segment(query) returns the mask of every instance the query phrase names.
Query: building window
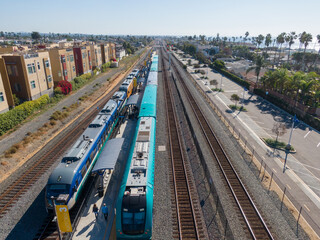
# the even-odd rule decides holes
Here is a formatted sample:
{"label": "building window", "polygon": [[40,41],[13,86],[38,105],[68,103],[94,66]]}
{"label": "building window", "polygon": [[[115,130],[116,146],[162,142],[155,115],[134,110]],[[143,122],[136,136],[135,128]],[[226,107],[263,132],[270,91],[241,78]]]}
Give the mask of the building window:
{"label": "building window", "polygon": [[74,56],[72,55],[70,55],[70,61],[73,62],[74,60]]}
{"label": "building window", "polygon": [[85,53],[82,53],[82,58],[85,59]]}
{"label": "building window", "polygon": [[37,62],[38,70],[40,70],[40,64],[41,63]]}
{"label": "building window", "polygon": [[14,86],[15,90],[18,92],[20,92],[21,91],[21,87],[19,83],[15,83]]}
{"label": "building window", "polygon": [[75,72],[75,66],[73,66],[73,72]]}
{"label": "building window", "polygon": [[67,61],[69,61],[69,55],[67,55]]}
{"label": "building window", "polygon": [[48,82],[52,82],[52,76],[50,75],[49,74],[47,78]]}
{"label": "building window", "polygon": [[32,81],[30,82],[31,86],[32,89],[36,88],[36,86],[35,81]]}
{"label": "building window", "polygon": [[14,76],[12,77],[18,76],[18,72],[17,67],[16,65],[6,65],[8,74],[10,76]]}
{"label": "building window", "polygon": [[49,60],[46,60],[45,63],[46,68],[49,68],[50,67]]}
{"label": "building window", "polygon": [[31,64],[29,64],[27,65],[28,71],[29,74],[33,74],[33,69]]}
{"label": "building window", "polygon": [[67,76],[68,74],[67,70],[64,70],[64,76]]}
{"label": "building window", "polygon": [[83,68],[85,68],[85,63],[83,63]]}
{"label": "building window", "polygon": [[0,102],[3,102],[4,100],[3,92],[0,92]]}

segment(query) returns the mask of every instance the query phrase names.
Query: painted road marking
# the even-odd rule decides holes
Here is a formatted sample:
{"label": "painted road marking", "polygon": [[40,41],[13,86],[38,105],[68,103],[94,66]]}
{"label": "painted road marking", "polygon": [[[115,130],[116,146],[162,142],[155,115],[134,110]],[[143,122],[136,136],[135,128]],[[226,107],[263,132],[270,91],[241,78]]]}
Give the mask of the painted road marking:
{"label": "painted road marking", "polygon": [[287,184],[286,185],[291,191],[291,187]]}
{"label": "painted road marking", "polygon": [[311,131],[309,129],[308,133],[303,137],[306,138],[308,136]]}
{"label": "painted road marking", "polygon": [[228,91],[223,91],[227,93],[238,92],[238,90],[226,90]]}
{"label": "painted road marking", "polygon": [[317,146],[318,148],[320,145],[320,141]]}
{"label": "painted road marking", "polygon": [[265,161],[265,157],[264,156],[260,156],[264,159]]}
{"label": "painted road marking", "polygon": [[263,122],[255,121],[255,123],[264,124],[266,123]]}
{"label": "painted road marking", "polygon": [[305,203],[304,206],[310,213],[310,210],[306,205]]}
{"label": "painted road marking", "polygon": [[276,173],[278,172],[273,168],[272,170]]}

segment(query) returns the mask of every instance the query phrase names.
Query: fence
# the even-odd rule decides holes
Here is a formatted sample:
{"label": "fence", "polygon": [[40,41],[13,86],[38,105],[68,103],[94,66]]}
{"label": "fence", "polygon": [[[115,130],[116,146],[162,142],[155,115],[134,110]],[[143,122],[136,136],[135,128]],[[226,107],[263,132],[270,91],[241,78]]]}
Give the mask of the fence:
{"label": "fence", "polygon": [[[300,231],[299,222],[302,215],[304,219],[318,235],[320,231],[320,227],[304,209],[306,208],[300,204],[295,198],[285,184],[283,184],[276,174],[273,169],[269,168],[263,158],[257,154],[256,155],[255,147],[249,144],[247,137],[243,135],[239,129],[236,129],[236,121],[233,122],[229,120],[225,113],[221,111],[215,102],[210,99],[202,88],[200,88],[196,81],[192,76],[188,75],[189,78],[195,86],[201,93],[212,108],[232,134],[237,141],[240,146],[242,147],[249,157],[250,160],[246,162],[249,167],[253,163],[257,166],[257,171],[253,171],[255,175],[261,182],[265,181],[265,184],[268,190],[269,195],[274,191],[269,191],[272,189],[276,192],[281,200],[279,205],[277,205],[278,209],[283,213],[285,210],[290,212],[288,209],[283,207],[284,205],[289,207],[293,205],[294,212],[291,212],[291,214],[283,214],[284,217],[287,221],[290,226],[295,232],[298,238]],[[201,156],[202,163],[208,180],[205,162]],[[292,214],[296,220],[294,222],[289,216]],[[228,226],[227,219],[226,220],[226,226]],[[180,61],[176,59],[179,63],[181,65]],[[215,197],[218,199],[218,196]]]}

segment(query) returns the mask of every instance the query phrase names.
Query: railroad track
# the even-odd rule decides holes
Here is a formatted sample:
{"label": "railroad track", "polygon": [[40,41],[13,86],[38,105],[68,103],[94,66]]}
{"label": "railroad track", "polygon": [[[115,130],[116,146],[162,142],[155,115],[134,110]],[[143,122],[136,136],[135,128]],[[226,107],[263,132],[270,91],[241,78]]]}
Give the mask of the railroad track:
{"label": "railroad track", "polygon": [[171,60],[173,69],[176,74],[177,78],[183,87],[183,90],[188,100],[200,126],[213,155],[216,160],[229,188],[234,199],[240,211],[246,226],[248,234],[254,239],[274,239],[271,233],[245,187],[224,150],[207,120],[199,106],[193,97],[182,77],[178,69]]}
{"label": "railroad track", "polygon": [[178,230],[173,232],[173,237],[176,239],[206,239],[205,231],[202,224],[201,215],[201,209],[197,199],[197,191],[190,178],[192,178],[192,173],[186,165],[186,162],[184,158],[181,138],[178,129],[178,122],[177,120],[173,102],[173,97],[169,83],[166,68],[162,57],[162,70],[163,74],[166,103],[167,114],[170,151],[171,164],[172,168],[172,183],[174,195],[174,202],[176,215],[176,221],[174,221],[175,227]]}
{"label": "railroad track", "polygon": [[[81,195],[78,201],[70,211],[69,210],[71,224],[73,230],[75,229],[78,223],[79,217],[82,211],[83,207],[86,204],[87,196],[92,193],[90,192],[94,189],[94,185],[96,180],[94,176],[90,176],[84,187],[84,191]],[[49,214],[48,214],[44,222],[40,228],[37,234],[33,240],[55,240],[59,239],[59,233],[58,235],[57,225],[56,221],[53,221],[54,217],[52,213],[51,213]],[[63,233],[62,237],[64,238],[62,239],[69,239],[72,237],[72,233]]]}
{"label": "railroad track", "polygon": [[[78,123],[72,125],[77,125],[74,127],[70,127],[61,133],[55,138],[56,139],[51,140],[56,142],[50,142],[45,146],[54,145],[45,151],[41,150],[34,156],[34,160],[28,160],[34,162],[31,166],[24,170],[24,172],[7,187],[7,189],[0,194],[0,218],[2,218],[12,207],[19,200],[23,194],[27,192],[28,190],[56,161],[74,142],[82,133],[83,131],[90,123],[98,113],[98,106],[100,110],[118,89],[121,83],[121,82],[102,99],[96,104],[92,107],[90,111],[85,118]],[[140,60],[139,66],[142,60]]]}

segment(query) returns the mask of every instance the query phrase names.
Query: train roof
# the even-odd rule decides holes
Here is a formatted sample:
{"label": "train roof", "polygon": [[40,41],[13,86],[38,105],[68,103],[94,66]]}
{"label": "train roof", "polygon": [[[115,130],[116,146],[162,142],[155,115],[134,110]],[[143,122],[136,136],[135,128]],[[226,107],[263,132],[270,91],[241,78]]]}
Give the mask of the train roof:
{"label": "train roof", "polygon": [[152,124],[152,118],[146,117],[141,119],[137,128],[137,136],[135,144],[134,150],[131,161],[131,164],[126,186],[128,187],[131,186],[147,186],[147,175],[148,165],[150,158],[150,147],[151,131],[153,131]]}
{"label": "train roof", "polygon": [[150,72],[157,72],[158,70],[158,63],[152,62],[150,69]]}
{"label": "train roof", "polygon": [[147,85],[158,85],[158,76],[157,72],[150,72],[148,76],[147,83]]}
{"label": "train roof", "polygon": [[147,85],[147,87],[145,89],[143,97],[140,108],[139,117],[145,117],[149,116],[156,117],[156,111],[157,93],[157,86],[155,85]]}
{"label": "train roof", "polygon": [[103,108],[100,112],[99,114],[108,114],[112,115],[116,109],[118,105],[117,102],[111,99],[110,99]]}
{"label": "train roof", "polygon": [[118,91],[114,93],[112,97],[113,100],[117,101],[117,100],[125,98],[126,93],[122,91]]}

